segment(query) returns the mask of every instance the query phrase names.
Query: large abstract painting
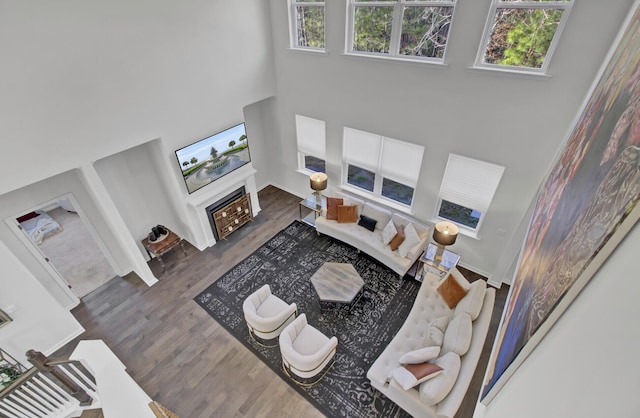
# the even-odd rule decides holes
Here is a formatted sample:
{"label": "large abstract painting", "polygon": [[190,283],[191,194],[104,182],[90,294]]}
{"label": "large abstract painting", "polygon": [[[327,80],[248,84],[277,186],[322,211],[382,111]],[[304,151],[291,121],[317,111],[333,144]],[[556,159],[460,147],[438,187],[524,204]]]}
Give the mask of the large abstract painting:
{"label": "large abstract painting", "polygon": [[482,394],[482,402],[486,404],[491,400],[588,281],[597,269],[638,219],[640,188],[640,14],[636,3],[627,24],[582,109],[560,155],[540,188],[512,287],[490,360]]}

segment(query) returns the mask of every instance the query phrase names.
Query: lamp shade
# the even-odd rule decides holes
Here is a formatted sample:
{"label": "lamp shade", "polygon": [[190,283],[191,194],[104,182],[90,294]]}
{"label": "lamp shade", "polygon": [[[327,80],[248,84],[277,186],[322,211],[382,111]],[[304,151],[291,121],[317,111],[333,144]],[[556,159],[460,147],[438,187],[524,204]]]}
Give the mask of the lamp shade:
{"label": "lamp shade", "polygon": [[310,175],[310,186],[312,190],[318,191],[325,190],[327,187],[328,176],[324,173],[314,173]]}
{"label": "lamp shade", "polygon": [[433,238],[436,243],[443,245],[451,245],[455,243],[459,230],[457,226],[450,222],[446,221],[443,221],[436,223],[433,233]]}

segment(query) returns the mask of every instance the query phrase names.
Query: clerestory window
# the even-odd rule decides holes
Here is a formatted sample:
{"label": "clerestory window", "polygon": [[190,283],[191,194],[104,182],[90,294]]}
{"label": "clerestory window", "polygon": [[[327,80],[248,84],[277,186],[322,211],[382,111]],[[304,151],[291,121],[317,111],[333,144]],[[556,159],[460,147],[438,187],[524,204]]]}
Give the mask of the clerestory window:
{"label": "clerestory window", "polygon": [[487,22],[476,60],[475,67],[481,67],[511,71],[546,73],[548,65],[563,28],[574,0],[492,0]]}
{"label": "clerestory window", "polygon": [[412,0],[380,0],[376,1],[354,0],[348,0],[348,6],[347,53],[404,59],[421,60],[437,62],[442,62],[444,58],[456,0],[430,0],[426,1]]}
{"label": "clerestory window", "polygon": [[291,43],[291,48],[312,50],[319,51],[324,51],[325,47],[325,1],[301,0],[289,0],[290,41]]}

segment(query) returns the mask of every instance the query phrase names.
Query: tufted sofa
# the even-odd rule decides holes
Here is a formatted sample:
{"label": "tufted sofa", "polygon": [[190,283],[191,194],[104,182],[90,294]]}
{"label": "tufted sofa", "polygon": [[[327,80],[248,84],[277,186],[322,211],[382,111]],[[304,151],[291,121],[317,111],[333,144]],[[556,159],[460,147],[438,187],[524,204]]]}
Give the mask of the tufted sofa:
{"label": "tufted sofa", "polygon": [[[486,287],[486,282],[470,284],[455,267],[450,273],[468,289],[473,287],[482,293],[479,298],[482,304],[476,317],[471,323],[471,339],[468,350],[461,356],[451,352],[444,353],[448,335],[445,331],[445,342],[435,363],[443,366],[444,370],[441,374],[413,388],[405,390],[391,376],[393,370],[401,366],[399,359],[408,352],[423,348],[429,335],[429,324],[437,318],[445,316],[453,317],[462,306],[464,298],[455,309],[450,309],[437,290],[440,277],[430,272],[426,273],[415,302],[405,322],[394,338],[376,360],[368,371],[367,376],[373,386],[409,413],[416,417],[441,418],[453,418],[462,403],[477,366],[489,327],[495,299],[495,289]],[[432,391],[444,390],[443,398],[434,404],[428,400]],[[457,363],[450,366],[449,362],[442,363],[438,360],[453,357]],[[448,326],[452,327],[453,319]]]}
{"label": "tufted sofa", "polygon": [[[357,208],[357,215],[366,215],[377,221],[374,231],[370,231],[355,223],[340,223],[335,220],[327,220],[325,214],[316,219],[315,226],[318,233],[330,236],[348,244],[368,254],[390,268],[402,278],[418,259],[426,246],[430,233],[430,228],[406,217],[370,203],[346,194],[337,192],[334,197],[344,198],[344,204],[354,204]],[[398,249],[392,251],[389,246],[383,242],[382,232],[390,219],[397,225],[401,225],[405,227],[409,224],[413,225],[420,240],[407,252],[406,256],[402,256]]]}

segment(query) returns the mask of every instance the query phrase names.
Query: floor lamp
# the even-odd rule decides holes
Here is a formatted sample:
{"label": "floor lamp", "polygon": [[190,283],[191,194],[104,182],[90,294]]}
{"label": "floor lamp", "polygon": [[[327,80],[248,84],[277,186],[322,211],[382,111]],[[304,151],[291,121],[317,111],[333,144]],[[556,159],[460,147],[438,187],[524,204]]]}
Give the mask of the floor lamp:
{"label": "floor lamp", "polygon": [[434,260],[435,264],[441,264],[443,255],[446,246],[454,244],[456,240],[459,230],[457,226],[451,222],[447,221],[443,221],[436,223],[433,233],[433,240],[438,244],[436,254]]}
{"label": "floor lamp", "polygon": [[321,207],[322,203],[321,197],[322,197],[321,192],[327,188],[328,176],[324,173],[317,172],[319,173],[314,173],[310,175],[310,187],[314,190],[316,202],[316,207]]}

